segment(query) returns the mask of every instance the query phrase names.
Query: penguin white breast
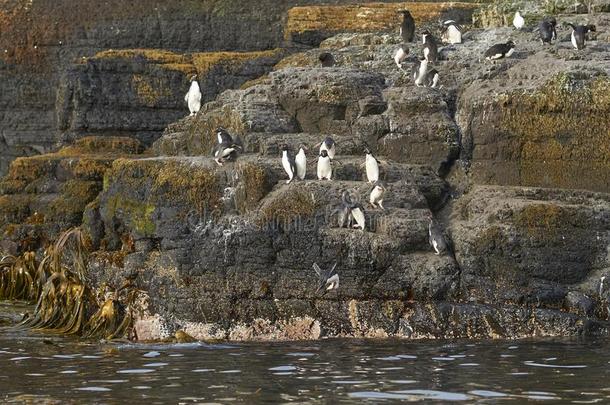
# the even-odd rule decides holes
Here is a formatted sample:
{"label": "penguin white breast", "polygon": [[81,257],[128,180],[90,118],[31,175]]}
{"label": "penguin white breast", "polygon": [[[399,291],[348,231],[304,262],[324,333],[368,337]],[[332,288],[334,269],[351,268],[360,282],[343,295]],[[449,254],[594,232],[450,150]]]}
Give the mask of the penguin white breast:
{"label": "penguin white breast", "polygon": [[423,51],[424,56],[427,60],[428,58],[428,54],[429,56],[430,51],[429,47],[426,46]]}
{"label": "penguin white breast", "polygon": [[283,153],[282,161],[282,165],[284,169],[288,175],[291,180],[295,174],[292,172],[292,168],[291,166],[286,152]]}
{"label": "penguin white breast", "polygon": [[330,159],[327,157],[320,157],[318,160],[317,171],[318,179],[326,179],[331,180],[332,170],[330,163]]}
{"label": "penguin white breast", "polygon": [[365,224],[365,219],[363,211],[359,208],[356,208],[352,209],[351,213],[354,219],[360,228],[360,229],[365,230],[366,222]]}
{"label": "penguin white breast", "polygon": [[572,30],[571,38],[572,46],[573,44],[574,48],[578,49],[578,44],[576,40],[575,32],[573,31]]}
{"label": "penguin white breast", "polygon": [[510,57],[514,52],[514,48],[512,48],[506,53],[506,57]]}
{"label": "penguin white breast", "polygon": [[462,42],[461,33],[454,25],[450,25],[448,29],[448,33],[449,41],[452,44],[460,43]]}
{"label": "penguin white breast", "polygon": [[433,79],[432,78],[432,83],[431,87],[434,88],[437,86],[440,78],[438,73],[435,73]]}
{"label": "penguin white breast", "polygon": [[370,196],[370,200],[371,204],[376,203],[381,198],[383,194],[383,190],[379,187],[375,187],[372,191]]}
{"label": "penguin white breast", "polygon": [[365,162],[367,178],[370,183],[373,183],[377,181],[379,177],[379,171],[378,164],[374,157],[369,154],[369,155],[366,156],[366,162]]}
{"label": "penguin white breast", "polygon": [[295,162],[297,171],[297,175],[301,180],[305,178],[306,172],[306,156],[302,150],[296,155]]}
{"label": "penguin white breast", "polygon": [[328,284],[327,290],[339,289],[339,278],[338,274],[335,274],[327,280],[327,284]]}
{"label": "penguin white breast", "polygon": [[524,25],[524,19],[520,14],[516,14],[513,21],[514,26],[518,29],[521,29]]}
{"label": "penguin white breast", "polygon": [[406,55],[405,51],[401,48],[396,51],[395,58],[394,58],[397,63],[399,63],[403,61],[405,59]]}
{"label": "penguin white breast", "polygon": [[433,246],[433,247],[436,253],[438,254],[440,253],[438,247],[437,241],[434,238],[432,242]]}
{"label": "penguin white breast", "polygon": [[233,148],[227,148],[223,150],[222,153],[221,157],[226,157],[236,150]]}

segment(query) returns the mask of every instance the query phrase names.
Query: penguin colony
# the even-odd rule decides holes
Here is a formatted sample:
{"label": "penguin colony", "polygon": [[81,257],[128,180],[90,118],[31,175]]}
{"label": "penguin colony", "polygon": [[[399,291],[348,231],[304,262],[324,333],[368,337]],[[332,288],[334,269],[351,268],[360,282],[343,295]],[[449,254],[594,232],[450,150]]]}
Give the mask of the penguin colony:
{"label": "penguin colony", "polygon": [[[439,72],[430,66],[441,60],[437,41],[430,31],[424,30],[421,34],[422,54],[411,68],[411,75],[416,86],[436,88],[440,80]],[[339,228],[366,230],[366,212],[357,195],[353,195],[348,191],[343,191],[340,205],[333,212],[337,218],[337,224]],[[367,181],[371,186],[368,204],[375,209],[385,210],[383,203],[385,194],[387,190],[385,184],[380,178],[380,162],[368,147],[364,145],[364,169]],[[289,184],[296,180],[305,180],[307,171],[307,147],[300,143],[296,156],[289,145],[281,145],[281,164],[288,177],[286,183]],[[231,135],[226,129],[220,127],[216,129],[217,144],[213,152],[215,162],[221,166],[228,161],[235,161],[243,150],[243,146],[238,136]],[[399,69],[405,71],[403,65],[410,53],[408,43],[414,42],[416,33],[414,20],[408,9],[399,12],[402,18],[399,32],[402,42],[395,51],[393,58],[394,62]],[[319,148],[318,153],[316,176],[319,181],[331,181],[333,177],[333,163],[335,159],[337,146],[333,138],[328,136],[314,147]],[[339,276],[336,269],[337,262],[328,270],[322,270],[317,263],[313,263],[313,268],[319,279],[317,293],[322,294],[339,288]],[[448,254],[450,251],[441,228],[430,212],[429,217],[428,233],[429,243],[436,255]],[[462,43],[462,27],[454,20],[442,21],[440,38],[442,43],[453,45]],[[486,50],[483,56],[488,61],[495,63],[499,60],[510,57],[514,53],[516,44],[511,40],[506,42],[495,44]],[[190,87],[184,98],[191,116],[195,115],[200,111],[202,94],[195,74],[190,79]],[[539,22],[537,29],[542,44],[550,44],[557,39],[557,21],[553,16]],[[595,25],[578,25],[567,23],[571,30],[571,44],[577,50],[584,50],[587,33],[596,31]],[[318,58],[321,67],[333,67],[336,63],[334,56],[328,52],[322,52]],[[518,10],[513,17],[513,25],[516,30],[526,29],[526,20]]]}

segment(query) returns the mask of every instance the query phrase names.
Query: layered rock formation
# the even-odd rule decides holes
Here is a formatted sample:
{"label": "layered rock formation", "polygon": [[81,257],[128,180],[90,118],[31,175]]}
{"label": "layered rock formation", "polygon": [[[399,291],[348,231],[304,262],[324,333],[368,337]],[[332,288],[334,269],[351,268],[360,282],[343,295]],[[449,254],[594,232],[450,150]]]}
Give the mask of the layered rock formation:
{"label": "layered rock formation", "polygon": [[[308,339],[333,336],[427,338],[458,337],[517,337],[607,333],[609,292],[605,280],[610,274],[610,126],[607,96],[610,48],[598,36],[583,52],[572,50],[565,31],[553,47],[542,47],[530,31],[516,32],[509,28],[466,31],[463,44],[442,47],[438,69],[442,88],[415,88],[408,70],[421,51],[414,43],[403,71],[391,59],[400,39],[385,26],[361,26],[353,7],[292,9],[288,20],[310,15],[332,16],[343,9],[345,25],[303,30],[300,41],[321,41],[320,47],[285,56],[270,73],[250,82],[228,76],[234,89],[222,92],[196,115],[174,122],[143,156],[113,155],[101,185],[96,173],[96,191],[84,198],[83,226],[96,252],[89,266],[91,282],[119,286],[126,275],[139,274],[135,284],[147,294],[148,309],[135,326],[141,339],[164,338],[179,328],[200,339]],[[365,182],[363,146],[371,148],[381,161],[381,177],[388,186],[385,211],[366,205],[371,185]],[[365,202],[367,231],[339,228],[335,210],[345,189]],[[287,184],[280,160],[280,146],[308,146],[308,179]],[[235,161],[219,167],[210,157],[219,125],[242,138],[245,152]],[[198,68],[194,54],[155,56],[138,51],[158,65],[148,63],[143,70],[146,86],[154,82],[159,68],[173,72]],[[317,181],[315,175],[317,144],[327,135],[338,141],[332,181]],[[314,262],[325,268],[336,263],[341,282],[340,290],[318,296]],[[428,243],[428,216],[432,213],[441,225],[452,251],[437,257]],[[518,45],[513,57],[494,65],[483,63],[482,54],[491,44],[513,39]],[[3,183],[9,198],[24,198],[16,185],[23,168],[37,159],[17,159]],[[33,208],[22,213],[4,209],[5,224],[27,222]],[[174,93],[149,99],[151,112],[170,107]],[[606,14],[561,16],[566,21],[588,21],[603,25]],[[317,58],[322,49],[335,55],[336,67],[321,69]],[[100,53],[92,63],[107,63],[112,75],[124,65]],[[16,250],[39,247],[40,241],[21,247],[18,238],[4,237],[6,247]],[[395,12],[395,5],[361,7],[382,15]],[[53,187],[32,186],[29,198],[40,199]],[[131,80],[136,72],[130,67],[113,81]],[[42,169],[40,175],[60,180],[60,171]],[[74,67],[84,83],[90,67]],[[437,23],[418,21],[438,34]],[[279,56],[275,53],[260,57],[268,62]],[[291,39],[299,31],[289,24]],[[446,3],[429,8],[446,10]],[[112,99],[97,98],[98,106]],[[12,201],[4,207],[25,206]],[[458,5],[459,13],[472,7]]]}
{"label": "layered rock formation", "polygon": [[[5,175],[13,158],[50,152],[80,137],[91,135],[134,137],[148,145],[161,134],[164,127],[182,117],[186,109],[179,96],[188,90],[188,74],[180,74],[181,69],[166,69],[164,58],[182,59],[177,64],[190,65],[193,52],[201,56],[202,70],[206,101],[227,88],[233,88],[268,71],[271,59],[253,55],[250,63],[242,60],[243,56],[231,57],[231,64],[241,61],[237,70],[227,69],[227,54],[201,55],[202,52],[233,51],[270,51],[284,45],[284,27],[288,10],[295,5],[357,3],[357,0],[297,0],[279,3],[271,0],[248,2],[230,0],[178,1],[145,0],[129,5],[117,0],[95,4],[77,0],[14,0],[0,4],[0,111],[0,175]],[[125,107],[134,112],[129,116],[124,115]],[[107,93],[107,88],[112,88],[114,97]]]}

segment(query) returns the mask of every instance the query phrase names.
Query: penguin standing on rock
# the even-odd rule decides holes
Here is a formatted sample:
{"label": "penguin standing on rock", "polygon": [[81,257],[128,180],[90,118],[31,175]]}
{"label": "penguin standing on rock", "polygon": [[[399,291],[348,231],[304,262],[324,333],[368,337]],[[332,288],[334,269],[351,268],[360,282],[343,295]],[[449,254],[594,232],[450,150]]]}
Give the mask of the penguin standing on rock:
{"label": "penguin standing on rock", "polygon": [[429,62],[435,63],[438,59],[438,47],[435,39],[430,32],[427,30],[422,33],[422,39],[424,47],[423,50],[424,58]]}
{"label": "penguin standing on rock", "polygon": [[557,22],[555,18],[551,17],[552,18],[542,20],[539,24],[539,32],[540,38],[543,44],[551,44],[553,40],[556,40],[557,36],[556,28]]}
{"label": "penguin standing on rock", "polygon": [[580,50],[585,49],[585,44],[586,36],[588,32],[596,32],[596,25],[579,25],[577,26],[573,24],[569,23],[567,25],[572,28],[571,42],[575,49]]}
{"label": "penguin standing on rock", "polygon": [[[429,71],[428,66],[428,61],[422,57],[413,67],[412,71],[415,84],[418,87],[426,86],[428,82],[427,79]],[[438,71],[436,75],[438,76]],[[437,79],[438,82],[438,77]]]}
{"label": "penguin standing on rock", "polygon": [[409,53],[409,49],[406,44],[401,44],[399,48],[396,51],[394,55],[394,60],[399,69],[403,69],[402,67],[402,63],[407,57]]}
{"label": "penguin standing on rock", "polygon": [[201,100],[202,96],[199,85],[196,79],[198,75],[193,75],[190,79],[191,84],[189,90],[185,96],[185,102],[187,102],[190,113],[190,116],[194,116],[200,109],[201,105]]}
{"label": "penguin standing on rock", "polygon": [[331,137],[327,137],[319,144],[315,146],[319,145],[320,149],[320,153],[324,150],[326,150],[330,159],[334,159],[336,150],[335,142]]}
{"label": "penguin standing on rock", "polygon": [[399,11],[403,18],[400,29],[400,34],[403,42],[413,42],[415,34],[415,22],[412,16],[408,10],[403,10]]}
{"label": "penguin standing on rock", "polygon": [[324,295],[328,291],[333,290],[337,290],[339,287],[339,276],[336,271],[337,262],[335,263],[331,269],[327,271],[324,271],[314,262],[313,267],[319,278],[319,285],[316,293]]}
{"label": "penguin standing on rock", "polygon": [[386,189],[385,185],[381,180],[376,181],[371,191],[369,202],[374,207],[378,207],[384,210],[383,203],[384,196]]}
{"label": "penguin standing on rock", "polygon": [[283,146],[282,151],[282,165],[284,169],[288,175],[289,179],[286,183],[288,184],[292,182],[297,175],[297,170],[296,165],[295,158],[287,146]]}
{"label": "penguin standing on rock", "polygon": [[462,43],[462,28],[457,24],[455,20],[448,20],[443,22],[443,26],[441,34],[441,41],[445,43],[454,44]]}
{"label": "penguin standing on rock", "polygon": [[333,67],[335,64],[335,60],[332,54],[327,52],[324,52],[319,55],[319,58],[318,58],[320,62],[322,67]]}
{"label": "penguin standing on rock", "polygon": [[302,144],[299,146],[299,150],[295,158],[297,176],[300,180],[304,180],[306,175],[307,163],[306,152],[307,148]]}
{"label": "penguin standing on rock", "polygon": [[338,209],[338,224],[340,228],[346,227],[351,228],[365,230],[366,226],[365,211],[362,205],[359,201],[353,201],[348,191],[343,191],[341,198],[342,200],[340,207]]}
{"label": "penguin standing on rock", "polygon": [[379,179],[379,162],[374,156],[367,146],[365,149],[365,167],[366,171],[367,179],[369,183],[376,183]]}
{"label": "penguin standing on rock", "polygon": [[515,45],[513,41],[509,40],[508,42],[494,45],[487,50],[484,55],[486,59],[491,61],[495,64],[495,61],[503,58],[510,57],[514,53]]}
{"label": "penguin standing on rock", "polygon": [[360,202],[353,202],[350,212],[351,216],[355,222],[355,224],[352,224],[352,228],[357,229],[361,229],[359,230],[365,231],[366,225],[365,212],[364,208]]}
{"label": "penguin standing on rock", "polygon": [[238,136],[232,137],[223,127],[218,127],[216,131],[218,143],[214,151],[214,158],[217,164],[222,166],[225,161],[231,160],[233,161],[237,159],[238,153],[242,151],[243,147],[241,141]]}
{"label": "penguin standing on rock", "polygon": [[429,215],[429,224],[428,228],[429,238],[429,242],[435,251],[436,255],[444,254],[448,249],[443,233],[439,226],[435,222],[432,216],[433,215]]}
{"label": "penguin standing on rock", "polygon": [[321,150],[318,160],[317,167],[317,176],[319,180],[331,180],[332,176],[332,172],[331,159],[327,150]]}
{"label": "penguin standing on rock", "polygon": [[521,30],[525,25],[525,21],[523,17],[520,13],[520,11],[516,11],[516,12],[513,19],[513,23],[514,27],[518,30]]}

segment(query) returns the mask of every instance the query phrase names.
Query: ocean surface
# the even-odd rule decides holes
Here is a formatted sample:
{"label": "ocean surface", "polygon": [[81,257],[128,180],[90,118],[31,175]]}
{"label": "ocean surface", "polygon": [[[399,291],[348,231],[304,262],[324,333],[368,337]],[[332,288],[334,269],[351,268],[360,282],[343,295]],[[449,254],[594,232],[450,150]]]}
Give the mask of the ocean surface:
{"label": "ocean surface", "polygon": [[218,404],[244,403],[253,404],[309,404],[423,402],[430,403],[479,403],[484,404],[538,402],[555,403],[610,403],[610,344],[607,339],[544,339],[509,341],[484,341],[326,340],[311,342],[211,344],[136,344],[125,342],[102,343],[40,334],[11,326],[8,320],[24,308],[14,304],[0,303],[0,403],[55,404],[74,403],[135,404],[189,404],[193,403]]}

